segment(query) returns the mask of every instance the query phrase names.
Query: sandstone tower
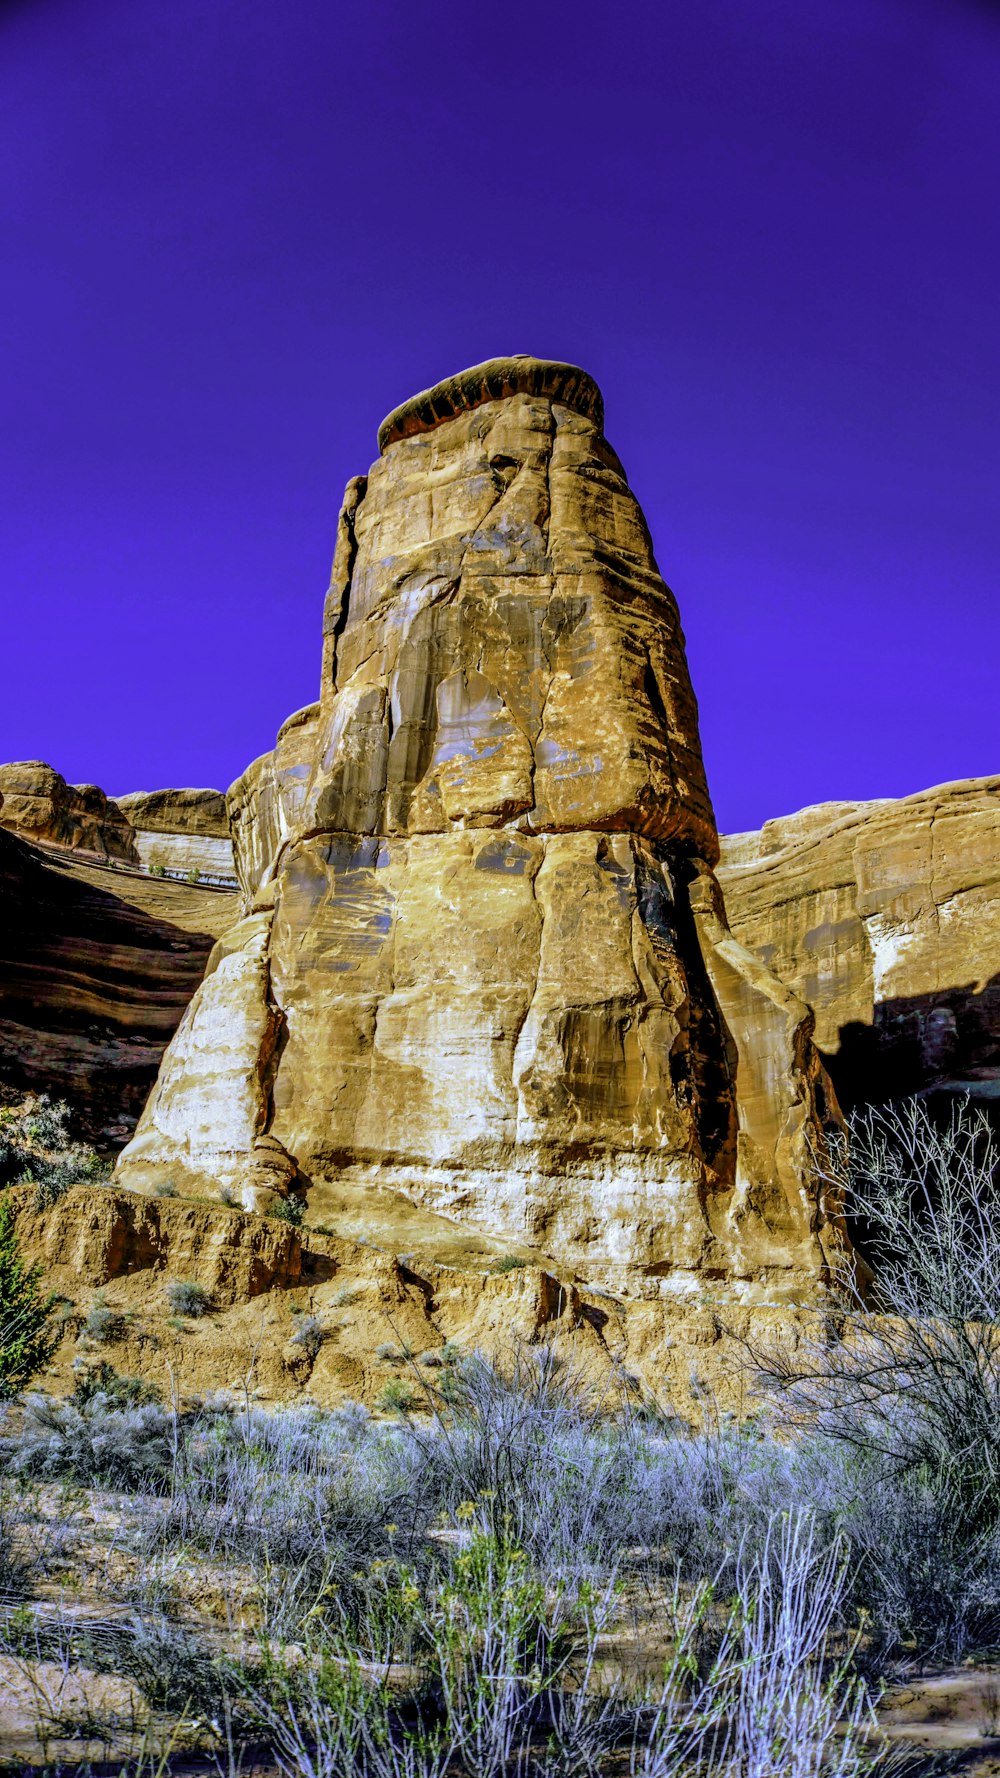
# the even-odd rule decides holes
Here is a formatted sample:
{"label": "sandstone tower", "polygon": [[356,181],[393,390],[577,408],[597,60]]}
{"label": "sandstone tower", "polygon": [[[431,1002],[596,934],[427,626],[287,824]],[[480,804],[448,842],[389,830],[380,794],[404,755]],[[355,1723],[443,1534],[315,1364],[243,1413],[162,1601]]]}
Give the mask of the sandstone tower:
{"label": "sandstone tower", "polygon": [[645,520],[603,431],[603,399],[591,378],[570,366],[517,357],[478,365],[404,404],[379,428],[379,459],[346,489],[324,622],[320,700],[285,723],[276,745],[231,788],[229,808],[246,917],[218,944],[118,1171],[142,1190],[168,1174],[181,1191],[230,1190],[253,1207],[288,1189],[362,1194],[374,1241],[395,1198],[547,1254],[595,1279],[658,1278],[677,1290],[722,1277],[745,1294],[799,1292],[823,1271],[824,1219],[808,1157],[827,1110],[806,1007],[731,937],[712,870],[719,852],[676,604],[657,569]]}

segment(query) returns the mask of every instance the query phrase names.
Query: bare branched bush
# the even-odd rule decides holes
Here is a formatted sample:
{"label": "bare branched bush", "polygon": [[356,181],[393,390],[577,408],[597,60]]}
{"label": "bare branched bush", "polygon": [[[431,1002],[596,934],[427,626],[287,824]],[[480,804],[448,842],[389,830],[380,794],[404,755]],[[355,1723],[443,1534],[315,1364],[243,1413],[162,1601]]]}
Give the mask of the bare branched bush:
{"label": "bare branched bush", "polygon": [[871,1230],[876,1269],[874,1289],[863,1295],[851,1260],[842,1261],[834,1286],[848,1318],[829,1329],[823,1343],[803,1344],[794,1354],[776,1346],[763,1363],[764,1373],[813,1424],[865,1452],[878,1452],[901,1472],[926,1464],[955,1476],[972,1511],[981,1499],[991,1515],[1000,1493],[1000,1153],[988,1118],[959,1103],[944,1126],[937,1124],[921,1101],[868,1110],[853,1121],[835,1184],[843,1193],[849,1215]]}
{"label": "bare branched bush", "polygon": [[957,1102],[942,1122],[920,1100],[866,1111],[854,1119],[831,1186],[842,1194],[848,1214],[869,1239],[875,1279],[869,1286],[847,1257],[833,1282],[838,1302],[820,1336],[791,1350],[778,1344],[750,1352],[765,1387],[778,1392],[802,1429],[841,1443],[858,1454],[862,1494],[848,1508],[857,1546],[868,1562],[867,1589],[874,1599],[883,1635],[911,1633],[942,1650],[958,1654],[970,1639],[1000,1624],[1000,1150],[989,1117]]}
{"label": "bare branched bush", "polygon": [[0,1186],[12,1183],[34,1184],[36,1208],[42,1209],[55,1202],[72,1184],[82,1181],[98,1182],[108,1177],[109,1167],[88,1144],[74,1141],[70,1132],[71,1109],[63,1102],[54,1102],[46,1095],[27,1094],[20,1104],[0,1108]]}

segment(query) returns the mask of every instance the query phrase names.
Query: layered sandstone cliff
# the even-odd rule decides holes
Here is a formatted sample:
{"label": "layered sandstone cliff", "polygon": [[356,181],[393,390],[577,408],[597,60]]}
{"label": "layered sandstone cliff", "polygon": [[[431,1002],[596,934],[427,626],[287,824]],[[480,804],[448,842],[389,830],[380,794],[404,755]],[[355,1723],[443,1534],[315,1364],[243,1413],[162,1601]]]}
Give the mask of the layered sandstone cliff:
{"label": "layered sandstone cliff", "polygon": [[227,887],[236,887],[236,880],[225,795],[213,789],[172,789],[130,794],[117,798],[117,805],[133,829],[133,846],[138,860],[146,870],[168,873]]}
{"label": "layered sandstone cliff", "polygon": [[72,785],[42,760],[0,764],[0,825],[28,839],[138,864],[131,823],[118,804],[96,785]]}
{"label": "layered sandstone cliff", "polygon": [[0,831],[0,1079],[71,1102],[80,1131],[101,1145],[117,1146],[131,1131],[155,1079],[160,1058],[200,980],[216,934],[232,922],[235,897],[214,890],[147,878],[139,870],[107,867],[77,851],[32,844],[13,832]]}
{"label": "layered sandstone cliff", "polygon": [[[720,873],[732,930],[816,1011],[816,1037],[845,1107],[930,1091],[966,1092],[983,1100],[1000,1099],[1000,777],[947,784],[900,800],[819,805],[723,840]],[[763,1029],[752,1042],[762,1054],[769,1044]]]}
{"label": "layered sandstone cliff", "polygon": [[[151,1189],[165,1175],[191,1192],[225,1188],[255,1206],[294,1184],[309,1187],[310,1211],[390,1227],[401,1203],[551,1254],[596,1276],[659,1276],[678,1289],[719,1277],[767,1292],[802,1291],[822,1273],[824,1220],[809,1156],[827,1112],[808,1008],[730,933],[712,867],[719,854],[676,606],[656,567],[646,524],[604,433],[601,397],[590,377],[572,367],[514,358],[477,367],[404,405],[382,425],[376,464],[347,486],[325,614],[320,700],[285,723],[274,751],[248,769],[228,797],[244,916],[216,947],[119,1171],[124,1182]],[[767,1028],[766,1056],[747,1048]]]}

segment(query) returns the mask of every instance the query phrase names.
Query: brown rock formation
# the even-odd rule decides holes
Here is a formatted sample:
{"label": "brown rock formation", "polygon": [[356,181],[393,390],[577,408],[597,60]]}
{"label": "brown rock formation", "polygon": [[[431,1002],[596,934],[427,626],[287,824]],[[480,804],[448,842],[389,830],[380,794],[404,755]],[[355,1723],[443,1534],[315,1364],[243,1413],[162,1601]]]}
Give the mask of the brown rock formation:
{"label": "brown rock formation", "polygon": [[117,798],[117,805],[134,830],[133,844],[138,859],[145,868],[181,876],[197,873],[199,880],[234,887],[236,882],[225,796],[213,789],[173,789],[144,793],[133,793]]}
{"label": "brown rock formation", "polygon": [[[79,1338],[96,1290],[122,1320],[112,1359],[123,1375],[141,1375],[183,1395],[227,1389],[265,1399],[302,1399],[333,1407],[347,1397],[376,1406],[387,1381],[396,1376],[413,1390],[418,1372],[406,1354],[440,1353],[447,1343],[509,1361],[513,1343],[543,1344],[610,1403],[624,1387],[635,1400],[652,1397],[684,1417],[701,1418],[706,1387],[716,1389],[721,1406],[744,1409],[740,1368],[721,1325],[767,1344],[776,1334],[792,1344],[815,1319],[803,1309],[735,1306],[719,1286],[701,1292],[696,1304],[635,1293],[592,1292],[536,1262],[498,1275],[488,1243],[478,1248],[451,1225],[427,1217],[419,1252],[402,1258],[358,1239],[303,1229],[214,1204],[78,1185],[48,1210],[36,1207],[34,1188],[10,1188],[24,1259],[44,1266],[49,1283],[67,1300],[66,1337],[44,1384],[48,1390],[72,1390],[86,1346]],[[165,1286],[177,1279],[198,1281],[210,1292],[215,1310],[177,1330],[167,1322]],[[303,1313],[317,1317],[324,1338],[315,1357],[293,1338]],[[430,1370],[432,1386],[443,1372]]]}
{"label": "brown rock formation", "polygon": [[0,1079],[71,1101],[83,1133],[104,1145],[119,1142],[132,1128],[156,1074],[161,1055],[201,977],[216,933],[232,922],[235,898],[215,890],[150,879],[137,870],[107,868],[76,854],[28,844],[13,833],[0,831]]}
{"label": "brown rock formation", "polygon": [[137,863],[131,826],[118,804],[95,785],[71,785],[50,766],[37,760],[0,765],[0,825],[30,839]]}
{"label": "brown rock formation", "polygon": [[246,1302],[272,1288],[298,1285],[302,1270],[300,1237],[288,1224],[215,1206],[210,1210],[173,1198],[148,1199],[125,1191],[76,1184],[50,1208],[36,1208],[31,1188],[12,1189],[19,1234],[34,1263],[41,1263],[52,1286],[75,1296],[83,1279],[90,1289],[117,1279],[145,1273],[144,1284],[159,1283],[165,1274],[173,1278],[196,1279],[209,1291],[214,1305],[223,1308]]}
{"label": "brown rock formation", "polygon": [[[182,1169],[192,1192],[222,1182],[259,1204],[297,1168],[315,1191],[362,1192],[374,1227],[397,1198],[607,1275],[647,1273],[694,1287],[711,1275],[800,1291],[823,1266],[805,1141],[820,1125],[808,1013],[729,932],[711,872],[718,850],[676,606],[657,570],[645,521],[601,428],[600,393],[576,368],[515,358],[477,367],[404,405],[380,430],[381,457],[347,488],[326,609],[320,701],[284,724],[276,748],[232,787],[229,804],[246,917],[217,945],[120,1171],[141,1187]],[[755,1080],[744,1048],[757,1008],[782,1053],[769,1081]]]}
{"label": "brown rock formation", "polygon": [[[1000,777],[952,783],[897,801],[823,804],[766,824],[761,831],[724,838],[720,873],[733,932],[816,1011],[816,1036],[844,1107],[931,1090],[966,1091],[985,1100],[1000,1099]],[[767,1067],[771,1041],[762,1027],[751,1037],[762,1066]]]}

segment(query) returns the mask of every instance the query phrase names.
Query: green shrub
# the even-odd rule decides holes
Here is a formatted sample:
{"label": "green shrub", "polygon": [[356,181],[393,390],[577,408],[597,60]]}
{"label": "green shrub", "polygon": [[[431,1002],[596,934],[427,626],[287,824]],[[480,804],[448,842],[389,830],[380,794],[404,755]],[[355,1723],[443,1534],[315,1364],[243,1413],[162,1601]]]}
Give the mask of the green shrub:
{"label": "green shrub", "polygon": [[109,1168],[89,1145],[72,1141],[69,1131],[70,1109],[65,1102],[54,1102],[46,1095],[28,1095],[20,1105],[0,1109],[0,1186],[15,1183],[36,1185],[35,1206],[40,1211],[57,1200],[72,1184],[83,1181],[97,1181],[107,1176]]}
{"label": "green shrub", "polygon": [[303,1200],[295,1196],[288,1196],[280,1199],[268,1210],[267,1214],[271,1219],[280,1221],[297,1228],[302,1224],[305,1207]]}
{"label": "green shrub", "polygon": [[109,1405],[116,1408],[160,1404],[162,1394],[156,1385],[139,1378],[121,1375],[107,1359],[81,1367],[76,1377],[74,1389],[70,1398],[74,1405],[81,1407],[99,1396]]}
{"label": "green shrub", "polygon": [[377,1404],[383,1411],[407,1413],[414,1407],[416,1400],[414,1392],[408,1383],[398,1379],[391,1379],[383,1387],[379,1395]]}
{"label": "green shrub", "polygon": [[527,1263],[524,1259],[514,1255],[505,1255],[492,1267],[493,1273],[502,1274],[526,1268]]}

